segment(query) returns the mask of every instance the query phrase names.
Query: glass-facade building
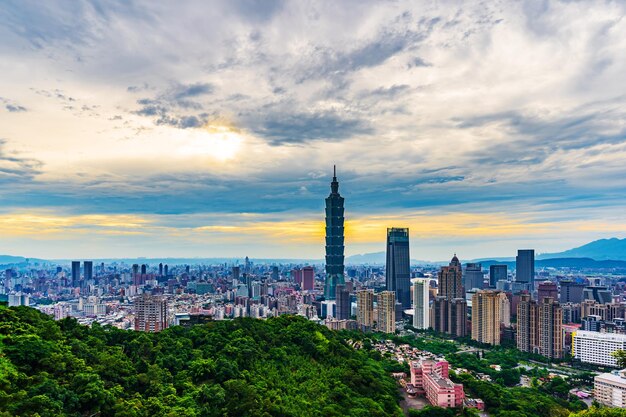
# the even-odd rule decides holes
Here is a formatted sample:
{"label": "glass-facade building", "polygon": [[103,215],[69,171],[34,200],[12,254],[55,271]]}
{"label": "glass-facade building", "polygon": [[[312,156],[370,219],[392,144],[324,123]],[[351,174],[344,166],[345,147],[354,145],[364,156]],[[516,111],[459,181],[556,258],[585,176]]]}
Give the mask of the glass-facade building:
{"label": "glass-facade building", "polygon": [[324,296],[326,300],[336,300],[336,289],[337,285],[345,285],[344,270],[344,198],[340,196],[338,189],[339,185],[336,176],[336,170],[331,183],[331,193],[326,199],[326,244],[325,248],[326,252],[326,276]]}
{"label": "glass-facade building", "polygon": [[407,309],[411,307],[410,282],[410,266],[409,243],[409,228],[387,228],[387,246],[386,269],[386,287],[387,291],[395,291],[397,301],[401,304],[403,309]]}

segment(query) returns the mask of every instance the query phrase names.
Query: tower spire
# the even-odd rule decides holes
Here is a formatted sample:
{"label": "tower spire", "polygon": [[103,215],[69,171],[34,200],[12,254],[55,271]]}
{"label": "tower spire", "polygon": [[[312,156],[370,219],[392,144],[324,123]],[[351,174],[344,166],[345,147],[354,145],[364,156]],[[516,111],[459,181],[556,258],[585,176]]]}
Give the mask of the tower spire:
{"label": "tower spire", "polygon": [[338,190],[339,184],[336,177],[336,165],[334,165],[333,168],[333,178],[331,184],[331,194],[338,194]]}

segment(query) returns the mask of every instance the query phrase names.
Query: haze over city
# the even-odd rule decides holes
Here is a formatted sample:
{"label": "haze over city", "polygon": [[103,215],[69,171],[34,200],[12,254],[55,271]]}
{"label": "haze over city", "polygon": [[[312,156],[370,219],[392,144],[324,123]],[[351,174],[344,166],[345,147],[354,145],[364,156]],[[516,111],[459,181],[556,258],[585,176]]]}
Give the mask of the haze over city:
{"label": "haze over city", "polygon": [[385,250],[386,227],[409,227],[413,259],[448,260],[455,251],[464,259],[515,255],[517,248],[531,247],[540,252],[557,252],[601,238],[625,237],[626,173],[626,114],[626,4],[619,2],[490,2],[477,4],[396,2],[293,2],[267,1],[189,2],[100,2],[7,1],[0,8],[0,253],[53,259],[145,256],[323,258],[324,197],[336,163],[346,210],[346,255]]}

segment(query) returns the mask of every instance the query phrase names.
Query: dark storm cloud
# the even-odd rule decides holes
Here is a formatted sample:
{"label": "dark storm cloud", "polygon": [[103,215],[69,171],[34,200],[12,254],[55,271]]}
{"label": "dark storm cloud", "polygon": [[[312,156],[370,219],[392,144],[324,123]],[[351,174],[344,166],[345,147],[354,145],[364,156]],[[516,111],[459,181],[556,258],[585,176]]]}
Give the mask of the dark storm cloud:
{"label": "dark storm cloud", "polygon": [[26,112],[27,110],[25,107],[17,105],[8,104],[4,107],[10,112]]}
{"label": "dark storm cloud", "polygon": [[373,130],[366,121],[350,117],[345,117],[333,112],[301,113],[282,113],[277,111],[248,124],[250,129],[267,140],[269,144],[276,145],[302,144],[317,140],[343,140],[361,134],[371,134]]}

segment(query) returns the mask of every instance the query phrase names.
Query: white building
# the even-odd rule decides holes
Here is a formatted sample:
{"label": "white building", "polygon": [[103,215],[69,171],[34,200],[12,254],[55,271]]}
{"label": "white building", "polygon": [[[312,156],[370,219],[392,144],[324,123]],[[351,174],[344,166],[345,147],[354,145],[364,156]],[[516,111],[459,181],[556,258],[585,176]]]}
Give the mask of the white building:
{"label": "white building", "polygon": [[596,401],[603,405],[611,407],[626,408],[626,368],[625,370],[602,374],[594,377],[594,396]]}
{"label": "white building", "polygon": [[606,366],[617,366],[616,360],[610,354],[617,350],[626,350],[626,335],[622,334],[607,333],[603,333],[588,331],[579,331],[572,333],[572,353],[574,358],[583,362]]}
{"label": "white building", "polygon": [[414,313],[413,318],[413,326],[418,329],[429,329],[429,302],[430,280],[423,278],[416,278],[411,280],[413,295],[413,309]]}

